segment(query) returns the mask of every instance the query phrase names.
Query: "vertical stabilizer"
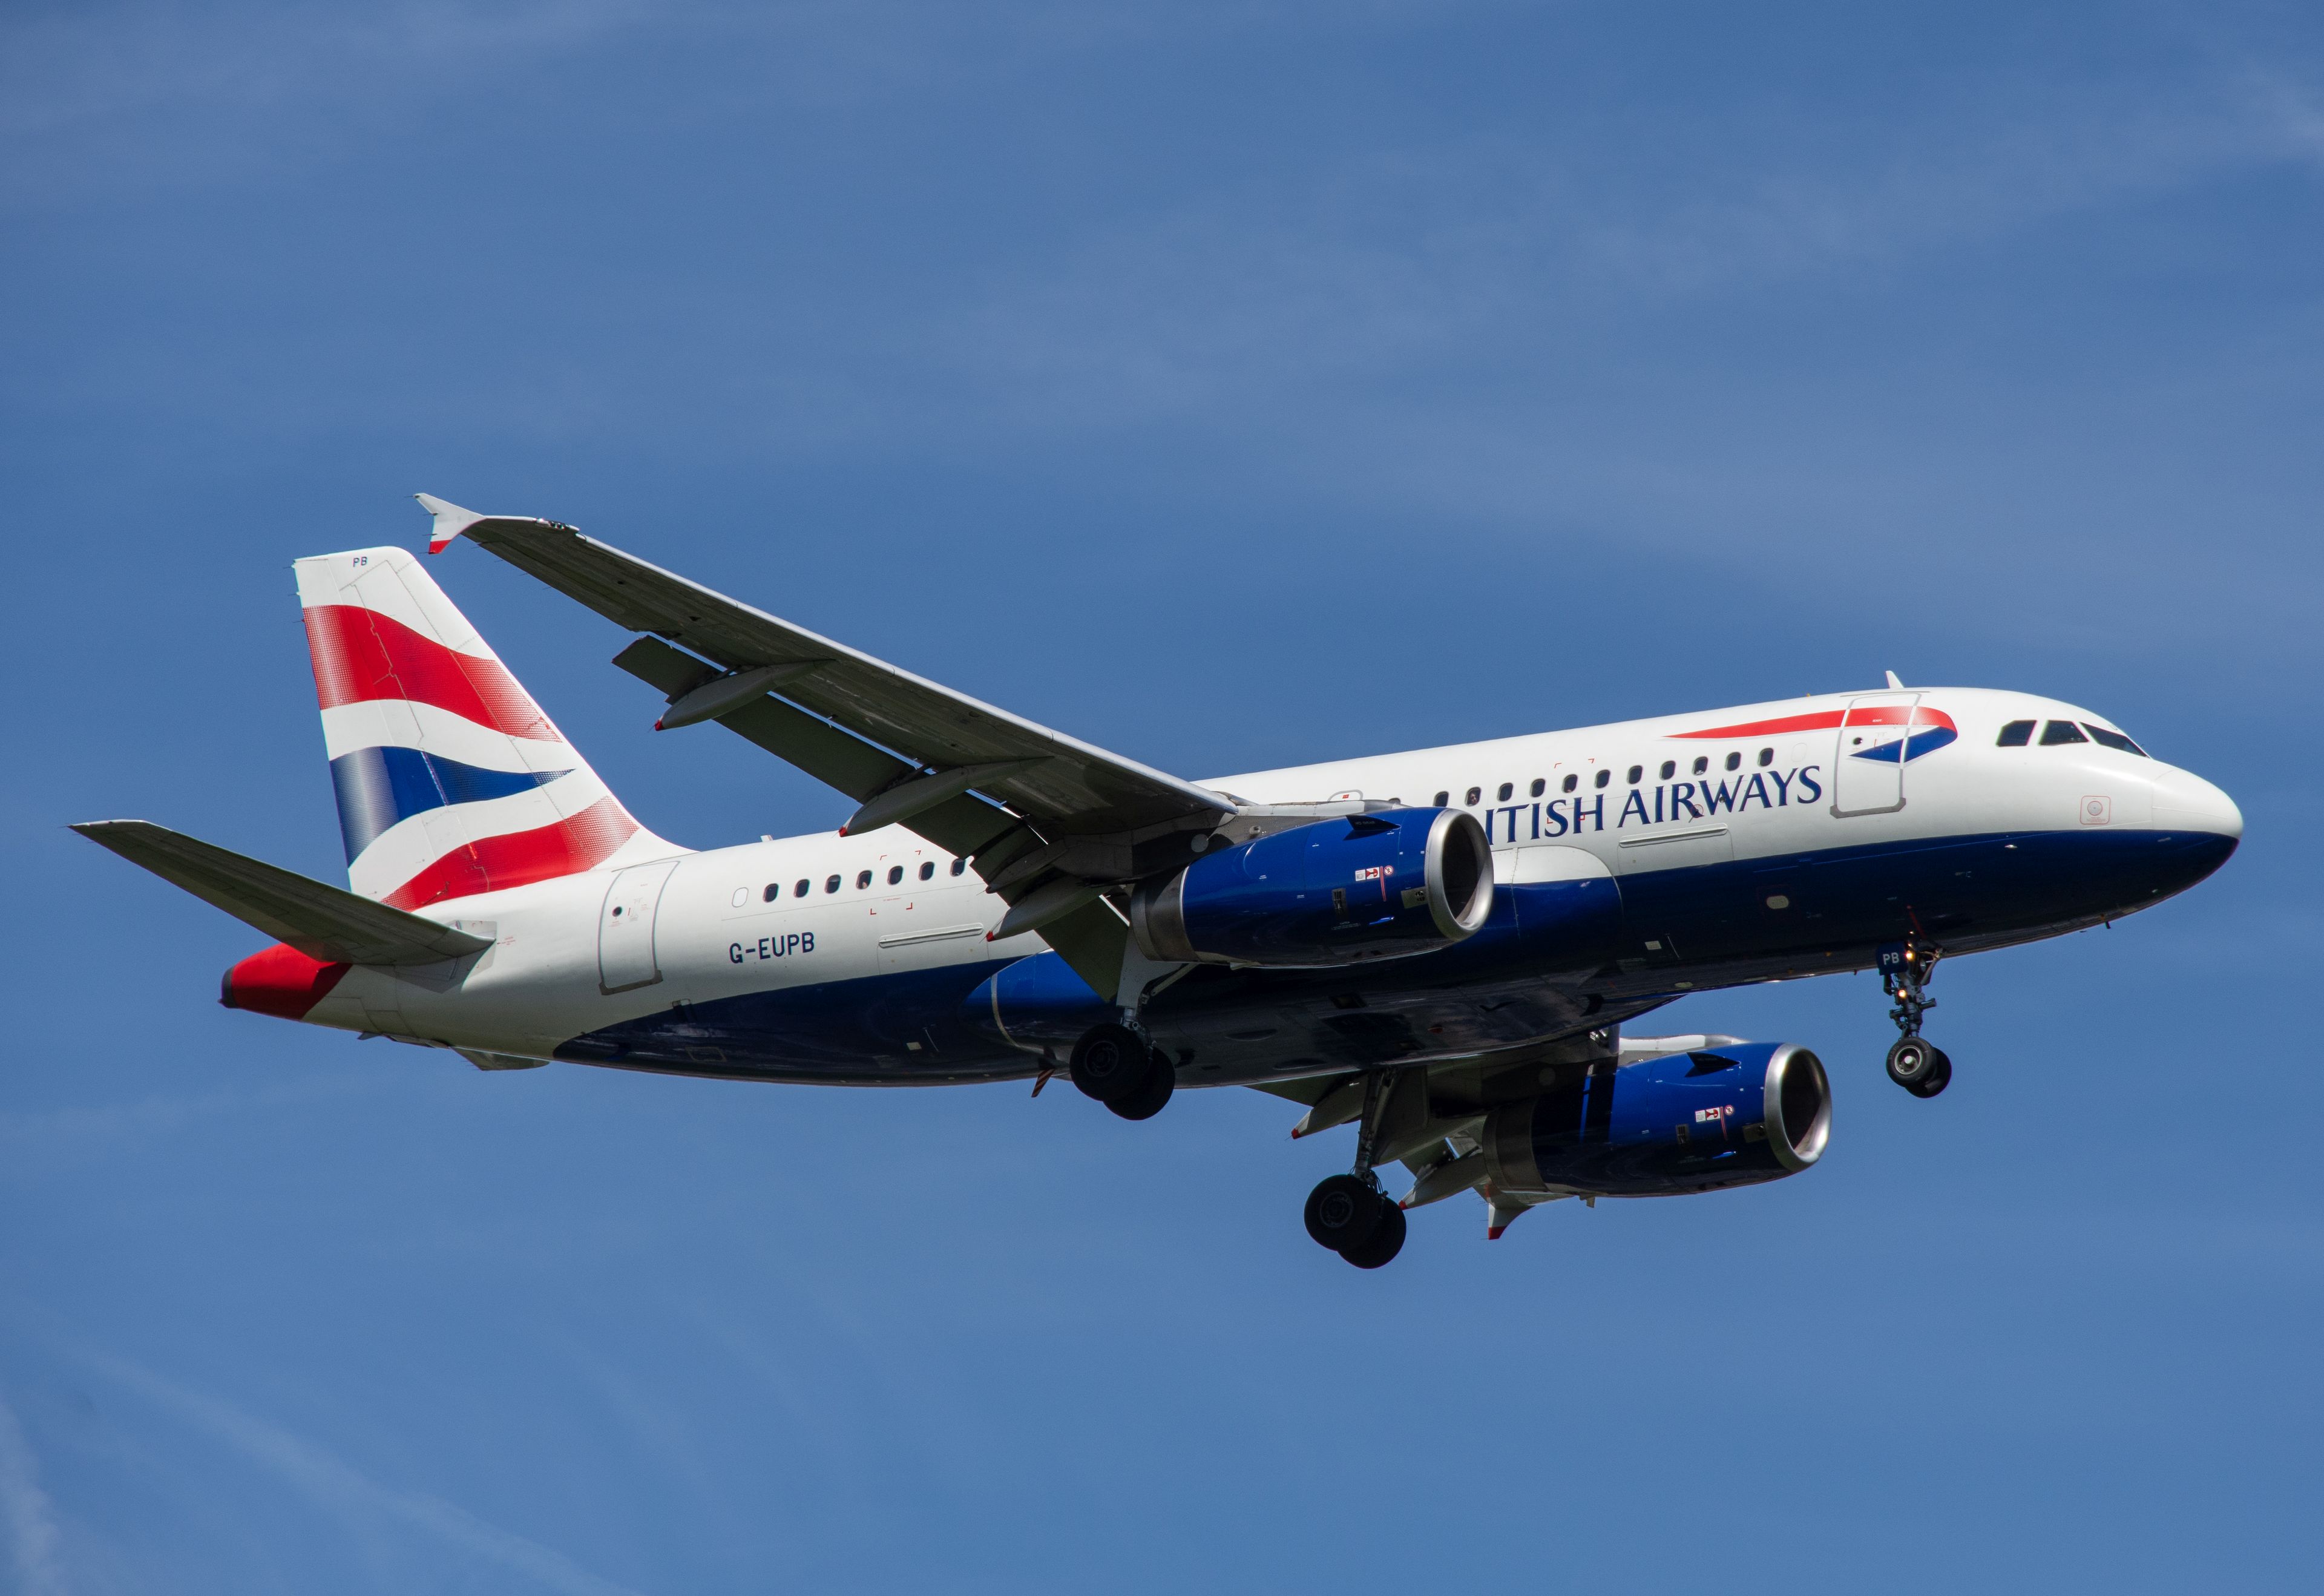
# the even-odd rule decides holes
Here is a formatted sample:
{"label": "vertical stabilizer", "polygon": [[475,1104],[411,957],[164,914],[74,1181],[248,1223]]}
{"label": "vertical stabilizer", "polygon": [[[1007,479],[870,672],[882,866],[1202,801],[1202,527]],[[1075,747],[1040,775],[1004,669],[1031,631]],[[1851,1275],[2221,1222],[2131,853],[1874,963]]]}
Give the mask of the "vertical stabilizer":
{"label": "vertical stabilizer", "polygon": [[294,564],[353,888],[357,893],[404,909],[683,851],[646,832],[617,800],[412,556],[400,548],[379,548],[303,558]]}

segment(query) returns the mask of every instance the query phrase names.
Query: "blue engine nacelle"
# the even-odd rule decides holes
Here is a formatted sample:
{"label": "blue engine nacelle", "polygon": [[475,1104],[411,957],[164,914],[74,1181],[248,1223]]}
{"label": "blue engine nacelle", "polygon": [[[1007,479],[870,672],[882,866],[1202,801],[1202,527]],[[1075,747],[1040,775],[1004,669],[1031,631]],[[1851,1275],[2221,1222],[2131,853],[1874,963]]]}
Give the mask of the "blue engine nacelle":
{"label": "blue engine nacelle", "polygon": [[1638,1196],[1690,1194],[1777,1179],[1806,1168],[1821,1158],[1831,1130],[1831,1093],[1825,1070],[1812,1052],[1794,1045],[1756,1043],[1664,1056],[1618,1067],[1611,1061],[1563,1067],[1553,1091],[1493,1110],[1480,1137],[1491,1185],[1503,1190]]}
{"label": "blue engine nacelle", "polygon": [[1161,882],[1141,886],[1131,899],[1131,927],[1140,948],[1150,959],[1287,967],[1333,966],[1425,953],[1463,940],[1484,924],[1492,906],[1493,876],[1489,845],[1480,822],[1463,810],[1388,809],[1312,823],[1206,855]]}

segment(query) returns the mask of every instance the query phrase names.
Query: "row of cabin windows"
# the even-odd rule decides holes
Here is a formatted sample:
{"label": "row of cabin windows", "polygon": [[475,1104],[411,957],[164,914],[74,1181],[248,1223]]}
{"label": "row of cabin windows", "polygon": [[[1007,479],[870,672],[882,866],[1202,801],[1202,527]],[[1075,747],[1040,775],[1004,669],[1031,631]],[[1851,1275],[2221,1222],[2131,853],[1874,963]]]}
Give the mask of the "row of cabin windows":
{"label": "row of cabin windows", "polygon": [[[1657,779],[1667,782],[1677,775],[1677,761],[1665,761],[1659,765]],[[1645,766],[1633,764],[1626,770],[1627,784],[1636,786],[1644,779]],[[1699,756],[1692,761],[1691,774],[1701,777],[1710,770],[1709,756]],[[1577,791],[1580,779],[1578,772],[1563,776],[1560,789],[1566,794]],[[1481,801],[1482,788],[1471,787],[1462,799],[1464,807],[1474,807]],[[1742,756],[1740,751],[1727,753],[1723,768],[1730,771],[1741,769]],[[1514,783],[1503,782],[1497,788],[1497,802],[1508,802],[1513,798]],[[1602,789],[1610,784],[1611,769],[1600,769],[1593,776],[1593,787]],[[1759,749],[1756,762],[1763,768],[1772,764],[1775,752],[1771,746]],[[1545,794],[1546,780],[1536,778],[1530,783],[1529,795],[1536,799]],[[1450,789],[1435,793],[1433,807],[1447,807],[1451,799]]]}
{"label": "row of cabin windows", "polygon": [[[872,884],[876,872],[863,869],[857,873],[854,883],[857,890],[866,890]],[[764,901],[772,902],[782,897],[782,886],[779,882],[767,884],[761,896]],[[843,876],[835,873],[825,878],[822,890],[826,893],[836,893],[842,889]],[[932,861],[921,863],[918,870],[918,879],[924,881],[934,879],[936,865]],[[887,884],[897,885],[904,881],[905,867],[896,864],[886,872]],[[793,896],[802,898],[808,896],[813,887],[811,880],[802,879],[794,883]],[[951,862],[950,873],[954,876],[963,875],[966,866],[965,859],[956,858]]]}
{"label": "row of cabin windows", "polygon": [[[2091,724],[2052,719],[2044,724],[2039,741],[2043,747],[2082,743],[2092,741],[2109,749],[2143,757],[2151,757],[2127,735]],[[1997,739],[1997,747],[2023,747],[2032,742],[2034,720],[2015,720],[2003,726]]]}

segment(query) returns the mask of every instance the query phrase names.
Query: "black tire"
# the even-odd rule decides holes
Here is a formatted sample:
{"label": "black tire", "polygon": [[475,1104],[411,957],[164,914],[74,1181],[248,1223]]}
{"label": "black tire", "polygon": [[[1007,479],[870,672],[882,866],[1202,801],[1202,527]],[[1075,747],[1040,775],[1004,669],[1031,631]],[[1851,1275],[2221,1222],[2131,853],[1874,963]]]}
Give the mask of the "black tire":
{"label": "black tire", "polygon": [[1143,1040],[1124,1026],[1101,1023],[1084,1035],[1076,1044],[1070,1059],[1070,1074],[1075,1086],[1093,1100],[1110,1105],[1132,1098],[1148,1084],[1153,1066]]}
{"label": "black tire", "polygon": [[1351,1173],[1329,1176],[1314,1187],[1305,1204],[1304,1216],[1307,1232],[1320,1246],[1342,1253],[1370,1241],[1382,1222],[1385,1201],[1373,1186]]}
{"label": "black tire", "polygon": [[1926,1095],[1923,1086],[1935,1072],[1938,1060],[1944,1056],[1931,1043],[1917,1035],[1902,1038],[1888,1051],[1886,1062],[1886,1073],[1895,1083],[1917,1095]]}
{"label": "black tire", "polygon": [[1143,1121],[1157,1115],[1170,1100],[1175,1090],[1176,1077],[1175,1066],[1167,1055],[1157,1049],[1151,1051],[1146,1081],[1139,1090],[1128,1096],[1109,1102],[1105,1105],[1115,1114],[1128,1121]]}
{"label": "black tire", "polygon": [[1950,1056],[1939,1048],[1932,1067],[1920,1084],[1908,1088],[1923,1100],[1933,1098],[1944,1092],[1951,1078],[1952,1071]]}
{"label": "black tire", "polygon": [[1406,1221],[1404,1210],[1393,1202],[1382,1197],[1380,1222],[1372,1237],[1361,1246],[1342,1249],[1342,1254],[1349,1263],[1359,1268],[1370,1269],[1382,1267],[1398,1255],[1406,1235]]}

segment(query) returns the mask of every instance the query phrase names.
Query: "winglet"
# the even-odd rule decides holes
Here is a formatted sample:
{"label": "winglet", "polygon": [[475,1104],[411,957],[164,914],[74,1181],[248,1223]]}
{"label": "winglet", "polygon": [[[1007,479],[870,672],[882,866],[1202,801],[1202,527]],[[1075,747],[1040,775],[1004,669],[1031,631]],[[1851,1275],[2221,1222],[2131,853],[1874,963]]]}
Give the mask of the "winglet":
{"label": "winglet", "polygon": [[435,519],[428,550],[431,555],[440,553],[453,540],[473,525],[489,518],[429,494],[422,493],[414,494],[415,499]]}

